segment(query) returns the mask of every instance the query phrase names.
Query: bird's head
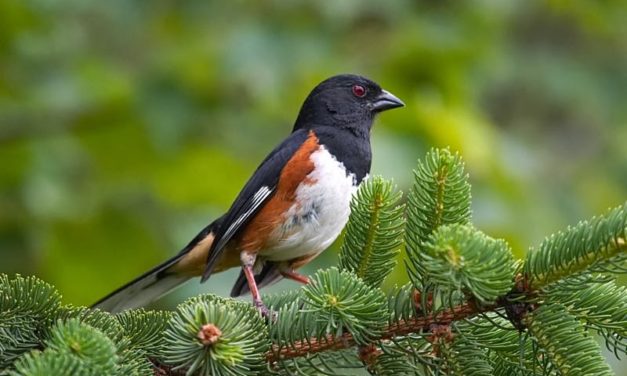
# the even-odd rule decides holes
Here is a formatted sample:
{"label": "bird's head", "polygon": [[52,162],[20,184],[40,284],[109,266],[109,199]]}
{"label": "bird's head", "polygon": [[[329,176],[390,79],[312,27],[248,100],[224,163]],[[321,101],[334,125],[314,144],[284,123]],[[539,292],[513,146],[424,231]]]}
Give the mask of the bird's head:
{"label": "bird's head", "polygon": [[344,74],[331,77],[318,84],[307,97],[302,106],[298,117],[294,126],[294,130],[312,128],[318,126],[330,126],[355,130],[369,131],[376,114],[383,111],[404,106],[401,100],[389,92],[383,89],[376,83],[364,77],[350,74]]}

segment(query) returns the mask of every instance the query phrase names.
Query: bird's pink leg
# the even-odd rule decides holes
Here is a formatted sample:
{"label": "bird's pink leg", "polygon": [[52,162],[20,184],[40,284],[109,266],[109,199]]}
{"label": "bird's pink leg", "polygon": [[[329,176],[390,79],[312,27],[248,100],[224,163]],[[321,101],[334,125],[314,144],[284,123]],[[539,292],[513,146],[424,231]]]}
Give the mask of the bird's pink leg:
{"label": "bird's pink leg", "polygon": [[260,295],[255,279],[253,268],[256,258],[256,254],[243,251],[240,255],[242,263],[242,268],[244,272],[253,300],[253,304],[259,311],[264,317],[269,317],[270,312],[261,299]]}
{"label": "bird's pink leg", "polygon": [[290,279],[303,284],[309,284],[310,280],[308,279],[310,278],[305,275],[303,275],[298,273],[293,270],[281,270],[280,273],[284,278]]}

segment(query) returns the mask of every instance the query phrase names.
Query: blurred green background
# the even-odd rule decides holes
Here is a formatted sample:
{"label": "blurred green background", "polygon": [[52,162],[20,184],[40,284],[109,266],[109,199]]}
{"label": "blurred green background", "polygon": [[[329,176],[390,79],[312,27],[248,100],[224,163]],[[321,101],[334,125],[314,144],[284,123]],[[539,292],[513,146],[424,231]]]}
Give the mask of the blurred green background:
{"label": "blurred green background", "polygon": [[[624,202],[627,195],[627,7],[625,1],[297,1],[162,1],[12,0],[0,2],[0,272],[35,274],[58,286],[68,303],[88,304],[176,252],[206,224],[225,210],[260,160],[290,131],[300,105],[311,88],[325,77],[346,72],[365,74],[403,99],[408,107],[381,115],[373,132],[373,172],[393,179],[406,192],[415,162],[432,146],[450,146],[464,155],[473,186],[475,225],[493,236],[507,238],[519,256],[552,232]],[[158,303],[170,307],[189,295],[204,291],[227,294],[237,270],[214,277],[205,285],[192,283]],[[329,251],[304,271],[336,263],[336,251]],[[406,281],[400,269],[389,283]],[[294,286],[284,281],[275,290]]]}

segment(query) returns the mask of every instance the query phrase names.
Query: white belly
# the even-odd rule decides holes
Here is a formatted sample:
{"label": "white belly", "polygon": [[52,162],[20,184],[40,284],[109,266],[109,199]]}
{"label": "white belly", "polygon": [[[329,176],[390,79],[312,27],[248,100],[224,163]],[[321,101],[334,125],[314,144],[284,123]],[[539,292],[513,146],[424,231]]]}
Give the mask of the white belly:
{"label": "white belly", "polygon": [[299,186],[296,191],[296,203],[289,210],[283,225],[273,232],[271,246],[266,249],[262,250],[261,254],[265,259],[273,261],[285,261],[304,256],[318,254],[330,246],[339,235],[347,222],[350,212],[350,201],[357,188],[354,174],[347,175],[344,165],[337,160],[323,147],[310,155],[315,167],[304,183]]}

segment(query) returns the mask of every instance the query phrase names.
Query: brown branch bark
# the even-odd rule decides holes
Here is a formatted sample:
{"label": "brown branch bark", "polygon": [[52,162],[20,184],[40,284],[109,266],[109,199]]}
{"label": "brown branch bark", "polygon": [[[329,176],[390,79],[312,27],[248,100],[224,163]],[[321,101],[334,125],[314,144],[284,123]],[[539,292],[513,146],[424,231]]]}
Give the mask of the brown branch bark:
{"label": "brown branch bark", "polygon": [[[503,305],[478,306],[471,302],[433,314],[415,317],[409,320],[402,320],[387,326],[379,340],[386,340],[398,337],[430,330],[433,325],[447,325],[453,322],[474,316],[481,313],[492,311]],[[330,336],[320,339],[313,338],[308,341],[300,341],[289,347],[280,347],[275,344],[266,355],[267,361],[271,363],[326,351],[346,349],[358,345],[351,333],[345,333],[340,336]],[[155,359],[151,359],[155,367],[154,376],[177,376],[185,374],[185,370],[174,370],[170,367],[159,362]]]}
{"label": "brown branch bark", "polygon": [[149,358],[153,365],[153,376],[186,376],[186,370],[184,369],[175,370],[173,366],[171,366],[164,364],[158,360],[154,358]]}
{"label": "brown branch bark", "polygon": [[[409,320],[404,320],[391,324],[384,329],[383,334],[380,339],[384,340],[419,332],[430,329],[432,325],[446,325],[456,321],[471,317],[481,313],[491,311],[500,307],[496,305],[479,307],[472,303],[467,303],[448,310],[425,316],[416,317]],[[270,362],[275,362],[281,360],[289,359],[330,350],[337,350],[349,348],[357,345],[356,341],[350,333],[345,333],[340,336],[328,336],[319,340],[314,338],[307,341],[300,341],[289,347],[281,347],[274,345],[271,351],[267,352],[266,359]]]}

